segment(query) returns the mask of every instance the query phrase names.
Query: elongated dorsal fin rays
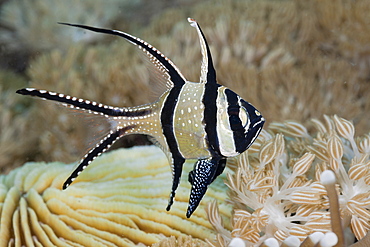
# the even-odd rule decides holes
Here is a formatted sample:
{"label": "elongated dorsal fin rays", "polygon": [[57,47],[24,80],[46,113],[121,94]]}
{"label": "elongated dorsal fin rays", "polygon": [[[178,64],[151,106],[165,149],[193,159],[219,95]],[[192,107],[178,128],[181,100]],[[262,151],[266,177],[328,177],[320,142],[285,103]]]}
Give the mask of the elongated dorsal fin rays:
{"label": "elongated dorsal fin rays", "polygon": [[214,68],[210,50],[205,37],[200,27],[196,21],[195,19],[189,18],[188,17],[188,22],[189,20],[191,26],[195,28],[196,28],[199,38],[200,42],[202,57],[201,70],[200,83],[217,83],[216,78],[216,72]]}
{"label": "elongated dorsal fin rays", "polygon": [[186,81],[185,77],[184,77],[180,71],[172,61],[165,56],[157,49],[148,43],[134,36],[124,32],[120,31],[107,29],[99,28],[77,24],[63,23],[59,23],[59,24],[71,26],[85,29],[96,32],[114,35],[122,37],[131,43],[137,46],[148,56],[150,60],[164,75],[168,77],[168,81],[173,85],[170,86],[179,86],[183,85]]}

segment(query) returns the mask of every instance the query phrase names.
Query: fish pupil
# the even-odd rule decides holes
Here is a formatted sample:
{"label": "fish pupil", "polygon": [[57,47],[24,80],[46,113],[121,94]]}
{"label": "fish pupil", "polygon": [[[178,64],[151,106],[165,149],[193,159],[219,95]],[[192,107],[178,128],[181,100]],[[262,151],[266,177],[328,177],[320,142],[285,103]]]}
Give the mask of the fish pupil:
{"label": "fish pupil", "polygon": [[241,120],[239,116],[240,107],[235,105],[231,105],[233,106],[229,106],[228,109],[229,120],[230,126],[233,131],[243,130],[243,126]]}
{"label": "fish pupil", "polygon": [[233,107],[229,107],[228,110],[228,114],[230,115],[234,115],[232,116],[236,115],[235,116],[239,114],[239,108],[235,106]]}

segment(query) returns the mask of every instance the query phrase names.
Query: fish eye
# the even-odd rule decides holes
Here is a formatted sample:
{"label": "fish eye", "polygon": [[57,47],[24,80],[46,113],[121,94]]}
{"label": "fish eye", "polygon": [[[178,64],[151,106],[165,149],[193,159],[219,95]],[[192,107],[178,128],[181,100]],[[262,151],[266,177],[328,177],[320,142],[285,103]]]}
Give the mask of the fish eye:
{"label": "fish eye", "polygon": [[239,117],[241,121],[243,128],[247,127],[248,124],[249,126],[249,119],[248,114],[246,110],[242,105],[240,108],[239,115]]}
{"label": "fish eye", "polygon": [[249,128],[249,116],[247,110],[242,106],[235,106],[237,105],[228,107],[228,113],[229,117],[228,119],[230,126],[233,131],[242,131],[244,132],[246,128]]}

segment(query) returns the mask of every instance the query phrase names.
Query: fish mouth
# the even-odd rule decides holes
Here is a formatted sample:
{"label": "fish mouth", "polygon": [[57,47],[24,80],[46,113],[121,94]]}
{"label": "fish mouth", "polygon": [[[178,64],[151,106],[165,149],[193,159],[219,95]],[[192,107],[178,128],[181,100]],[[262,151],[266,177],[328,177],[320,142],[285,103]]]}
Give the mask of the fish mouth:
{"label": "fish mouth", "polygon": [[256,118],[252,120],[251,124],[251,128],[254,128],[258,127],[262,128],[265,122],[265,120],[261,115],[260,118]]}
{"label": "fish mouth", "polygon": [[248,130],[245,134],[245,137],[247,145],[247,149],[250,147],[257,138],[262,129],[265,122],[265,119],[264,119],[261,114],[259,117],[256,117],[251,120],[250,128]]}
{"label": "fish mouth", "polygon": [[[265,121],[264,117],[262,115],[253,105],[248,102],[247,102],[242,99],[241,102],[242,106],[247,110],[251,123],[250,124],[249,130],[250,130],[257,127],[262,127]],[[260,125],[262,126],[259,126]]]}

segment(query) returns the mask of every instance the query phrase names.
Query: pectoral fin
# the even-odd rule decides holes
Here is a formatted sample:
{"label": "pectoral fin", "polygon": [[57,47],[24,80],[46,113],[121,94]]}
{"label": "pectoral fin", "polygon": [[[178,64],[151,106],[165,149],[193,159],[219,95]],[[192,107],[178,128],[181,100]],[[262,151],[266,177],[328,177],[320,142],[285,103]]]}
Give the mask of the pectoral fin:
{"label": "pectoral fin", "polygon": [[186,216],[189,218],[195,210],[206,192],[208,187],[214,180],[217,176],[221,174],[225,167],[226,163],[226,159],[216,157],[218,158],[213,158],[202,160],[198,160],[195,165],[193,170],[189,174],[189,181],[192,185],[191,194],[190,193],[189,204]]}

